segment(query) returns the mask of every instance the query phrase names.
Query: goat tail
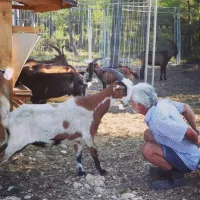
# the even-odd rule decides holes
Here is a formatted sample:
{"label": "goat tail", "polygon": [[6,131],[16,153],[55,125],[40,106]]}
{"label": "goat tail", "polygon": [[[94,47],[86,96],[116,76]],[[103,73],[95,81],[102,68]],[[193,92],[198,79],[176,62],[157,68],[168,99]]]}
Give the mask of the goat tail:
{"label": "goat tail", "polygon": [[10,104],[7,98],[3,95],[1,96],[0,97],[0,121],[3,126],[5,129],[8,128],[8,119],[10,111]]}

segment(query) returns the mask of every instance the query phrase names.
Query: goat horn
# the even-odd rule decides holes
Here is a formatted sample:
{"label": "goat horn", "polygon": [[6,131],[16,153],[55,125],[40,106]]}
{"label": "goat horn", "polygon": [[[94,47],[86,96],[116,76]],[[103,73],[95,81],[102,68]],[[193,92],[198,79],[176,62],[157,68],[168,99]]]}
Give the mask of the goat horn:
{"label": "goat horn", "polygon": [[103,58],[95,58],[91,63],[95,64],[98,60],[105,59]]}
{"label": "goat horn", "polygon": [[52,45],[50,45],[52,48],[56,50],[59,54],[60,55],[62,55],[62,53],[60,49]]}
{"label": "goat horn", "polygon": [[112,68],[108,68],[100,67],[102,68],[94,69],[98,71],[103,71],[108,72],[112,74],[120,81],[124,78],[124,75],[117,70]]}

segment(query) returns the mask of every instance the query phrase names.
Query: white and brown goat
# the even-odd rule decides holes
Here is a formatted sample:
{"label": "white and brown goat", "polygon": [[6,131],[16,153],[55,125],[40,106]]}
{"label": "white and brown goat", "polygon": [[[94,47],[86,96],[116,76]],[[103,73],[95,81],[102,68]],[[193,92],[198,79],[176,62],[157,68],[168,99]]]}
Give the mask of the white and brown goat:
{"label": "white and brown goat", "polygon": [[95,165],[97,169],[102,175],[106,173],[106,170],[101,167],[96,148],[94,145],[94,137],[97,133],[97,130],[102,118],[113,103],[119,100],[125,105],[128,105],[131,95],[132,82],[124,77],[123,75],[114,69],[102,68],[101,70],[114,74],[118,79],[118,80],[102,91],[94,95],[83,97],[74,97],[62,103],[39,105],[30,105],[26,104],[9,113],[10,104],[4,95],[0,95],[0,116],[1,122],[6,131],[7,135],[6,139],[0,149],[1,154],[0,155],[1,162],[8,160],[11,156],[25,147],[30,144],[38,146],[49,146],[58,144],[62,141],[67,139],[70,140],[75,140],[76,162],[76,167],[79,175],[84,175],[85,173],[81,162],[82,150],[81,141],[85,142],[94,160]]}

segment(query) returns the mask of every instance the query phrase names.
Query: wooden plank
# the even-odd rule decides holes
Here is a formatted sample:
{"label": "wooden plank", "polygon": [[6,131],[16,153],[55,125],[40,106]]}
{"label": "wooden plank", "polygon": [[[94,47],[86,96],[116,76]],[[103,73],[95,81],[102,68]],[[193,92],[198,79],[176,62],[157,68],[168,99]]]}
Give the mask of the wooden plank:
{"label": "wooden plank", "polygon": [[1,37],[0,44],[0,66],[4,69],[8,67],[6,66],[11,66],[12,46],[12,15],[11,17],[12,10],[11,3],[9,2],[4,1],[0,1],[0,39]]}
{"label": "wooden plank", "polygon": [[34,7],[33,6],[29,6],[23,5],[24,6],[20,5],[12,5],[12,9],[16,9],[25,10],[34,10]]}
{"label": "wooden plank", "polygon": [[20,105],[22,105],[17,102],[13,100],[13,106],[16,108],[20,106]]}
{"label": "wooden plank", "polygon": [[15,0],[16,2],[23,3],[23,4],[31,6],[36,5],[55,5],[59,6],[60,2],[60,0]]}
{"label": "wooden plank", "polygon": [[[0,1],[0,39],[1,37],[0,42],[0,67],[1,69],[5,69],[9,67],[13,67],[11,66],[12,60],[12,5],[11,1],[7,1],[3,0],[5,1]],[[0,83],[0,95],[2,94],[6,96],[12,104],[11,97],[12,99],[12,81],[7,81],[3,78],[1,76]],[[0,138],[4,137],[4,132],[1,125],[0,132]]]}
{"label": "wooden plank", "polygon": [[68,8],[75,7],[78,5],[78,2],[73,0],[20,0],[16,2],[24,3],[24,5],[13,5],[12,8],[15,9],[28,10],[32,10],[36,12],[41,12],[54,11],[56,10]]}
{"label": "wooden plank", "polygon": [[69,4],[64,5],[66,6],[60,6],[46,5],[34,6],[34,8],[33,8],[35,12],[41,12],[54,11],[67,8],[71,8],[72,6]]}
{"label": "wooden plank", "polygon": [[12,28],[12,32],[18,33],[22,32],[20,33],[40,33],[41,31],[41,29],[37,27],[27,27],[29,26],[23,27],[17,26],[13,26]]}
{"label": "wooden plank", "polygon": [[[13,9],[27,10],[31,10],[35,12],[45,12],[58,10],[63,8],[59,5],[43,5],[27,6],[17,6],[13,5]],[[68,8],[67,6],[66,8]]]}
{"label": "wooden plank", "polygon": [[34,11],[37,12],[44,12],[51,11],[60,10],[61,9],[60,5],[37,5],[39,6],[34,6]]}
{"label": "wooden plank", "polygon": [[23,6],[13,5],[12,8],[14,9],[27,10],[31,10],[35,12],[44,12],[53,11],[61,9],[70,8],[75,6],[70,5],[72,4],[66,3],[64,3],[60,6],[55,6],[51,5],[47,6],[48,5],[32,6]]}
{"label": "wooden plank", "polygon": [[22,95],[20,96],[13,96],[13,101],[19,101],[20,100],[24,102],[29,101],[31,97],[31,95]]}

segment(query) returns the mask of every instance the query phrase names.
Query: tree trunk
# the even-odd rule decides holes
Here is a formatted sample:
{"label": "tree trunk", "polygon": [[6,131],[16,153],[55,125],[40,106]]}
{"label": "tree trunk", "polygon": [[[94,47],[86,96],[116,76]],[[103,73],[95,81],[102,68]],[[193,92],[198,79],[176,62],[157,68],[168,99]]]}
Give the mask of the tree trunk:
{"label": "tree trunk", "polygon": [[[118,3],[119,4],[113,4],[113,16],[112,28],[111,45],[111,63],[110,63],[112,68],[117,68],[119,64],[120,49],[121,31],[122,20],[121,19],[122,9],[121,0],[119,0]],[[116,1],[113,0],[113,3]]]}
{"label": "tree trunk", "polygon": [[50,18],[49,23],[49,27],[50,39],[52,36],[54,31],[53,28],[53,23],[52,16],[52,12],[50,12]]}
{"label": "tree trunk", "polygon": [[75,56],[79,56],[79,54],[76,48],[76,45],[75,45],[72,33],[72,22],[71,17],[72,19],[72,14],[70,10],[69,13],[69,19],[68,17],[69,21],[69,31],[70,43],[70,47],[69,48],[73,51]]}
{"label": "tree trunk", "polygon": [[192,41],[191,27],[192,23],[191,18],[191,9],[190,0],[187,0],[187,4],[188,8],[187,7],[188,11],[188,22],[189,26],[188,33],[188,52],[190,52],[191,51]]}

